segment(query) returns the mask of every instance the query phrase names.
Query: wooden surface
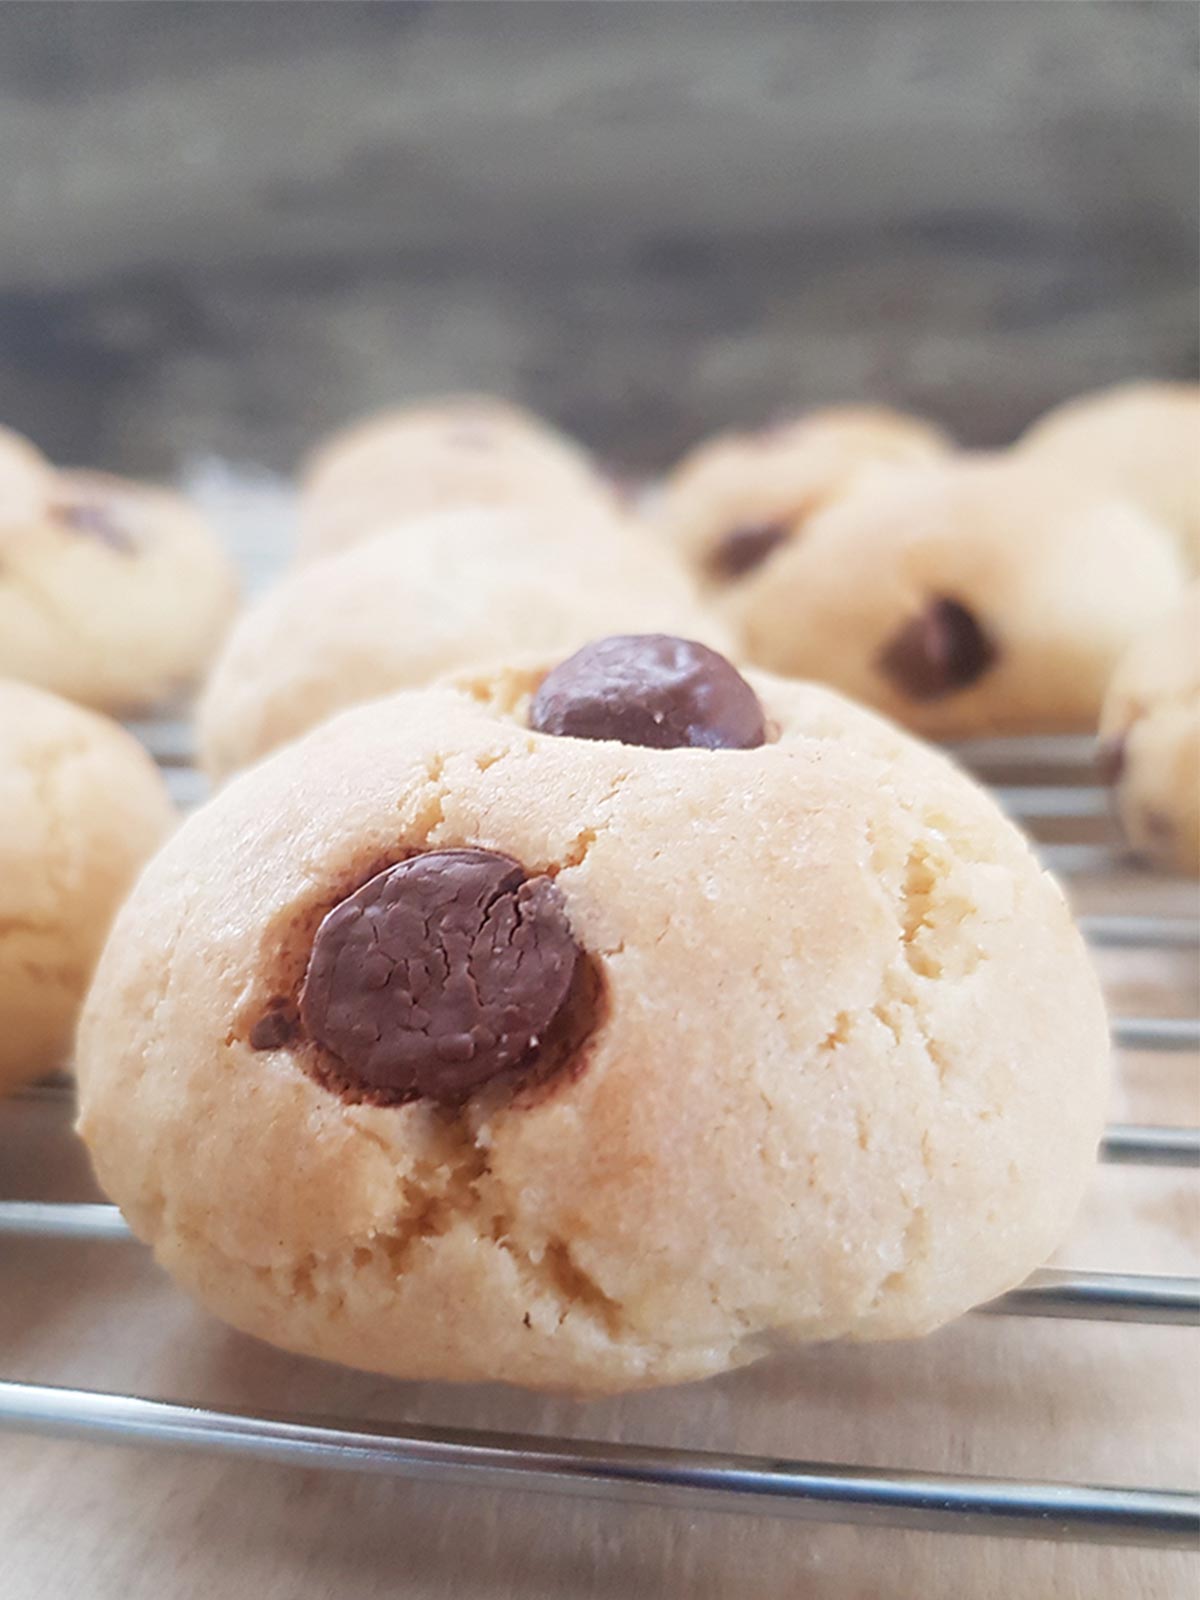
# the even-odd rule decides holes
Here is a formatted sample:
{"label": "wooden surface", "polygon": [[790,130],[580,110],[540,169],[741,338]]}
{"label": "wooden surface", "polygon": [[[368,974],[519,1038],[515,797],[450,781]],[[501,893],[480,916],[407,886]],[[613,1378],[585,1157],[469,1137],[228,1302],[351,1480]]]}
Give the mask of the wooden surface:
{"label": "wooden surface", "polygon": [[[266,1600],[345,1600],[349,1596],[518,1600],[565,1595],[614,1600],[636,1596],[950,1600],[1053,1596],[1058,1600],[1183,1600],[1196,1592],[1197,1561],[1185,1554],[896,1533],[428,1485],[0,1435],[0,1592],[6,1600],[85,1595],[91,1600],[190,1600],[228,1594]],[[0,1375],[281,1412],[534,1431],[867,1464],[1129,1485],[1194,1488],[1199,1480],[1200,1370],[1195,1331],[971,1316],[923,1342],[885,1347],[828,1346],[798,1351],[721,1380],[648,1396],[580,1405],[496,1389],[389,1383],[284,1355],[224,1329],[185,1301],[136,1246],[0,1243]],[[1061,1263],[1075,1267],[1160,1272],[1198,1271],[1197,1174],[1103,1168]],[[61,1106],[17,1101],[0,1108],[1,1197],[91,1199],[91,1184]],[[1195,953],[1097,952],[1114,1014],[1195,1015],[1199,1003]],[[1113,1119],[1184,1124],[1200,1123],[1195,1057],[1132,1053],[1117,1062]],[[1196,913],[1196,887],[1125,871],[1076,879],[1071,888],[1080,909]]]}
{"label": "wooden surface", "polygon": [[969,441],[1002,441],[1058,397],[1132,375],[1195,376],[1198,194],[1197,7],[1189,0],[1115,4],[1102,0],[870,0],[854,4],[666,1],[410,4],[53,1],[0,8],[0,419],[32,432],[56,457],[161,472],[205,453],[287,469],[318,432],[385,400],[474,385],[524,397],[627,465],[659,467],[705,430],[839,398],[893,399],[937,415]]}

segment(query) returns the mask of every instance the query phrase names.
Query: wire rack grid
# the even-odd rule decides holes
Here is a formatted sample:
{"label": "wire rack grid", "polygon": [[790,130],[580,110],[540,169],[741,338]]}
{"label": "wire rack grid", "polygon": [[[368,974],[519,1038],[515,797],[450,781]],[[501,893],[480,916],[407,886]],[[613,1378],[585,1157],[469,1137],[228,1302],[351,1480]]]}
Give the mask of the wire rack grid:
{"label": "wire rack grid", "polygon": [[[0,1379],[0,1430],[110,1441],[410,1478],[512,1487],[939,1532],[1190,1549],[1200,1537],[1200,1492],[964,1475],[581,1439],[445,1427],[356,1423],[182,1404],[127,1394]],[[1113,860],[1112,840],[1076,837],[1105,815],[1106,798],[1090,778],[1090,740],[1052,738],[992,740],[958,748],[959,757],[993,787],[1007,811],[1033,829],[1045,862],[1065,879]],[[1048,1269],[979,1311],[991,1315],[1200,1326],[1200,1280],[1190,1276]],[[94,1203],[57,1203],[17,1197],[0,1200],[0,1275],[5,1241],[90,1240],[96,1248],[137,1247],[115,1207]],[[1200,918],[1116,911],[1082,917],[1084,936],[1099,949],[1195,951],[1200,945]],[[1099,1154],[1105,1164],[1160,1168],[1200,1168],[1200,1132],[1198,1128],[1117,1124],[1109,1126]],[[203,782],[192,767],[186,724],[159,720],[136,729],[161,764],[176,800],[188,807],[203,797]],[[1114,1048],[1193,1053],[1200,1049],[1200,1018],[1121,1016],[1112,1025]],[[10,1102],[43,1101],[62,1111],[61,1138],[70,1139],[71,1086],[58,1078],[31,1086]],[[1021,782],[996,781],[1016,772]]]}

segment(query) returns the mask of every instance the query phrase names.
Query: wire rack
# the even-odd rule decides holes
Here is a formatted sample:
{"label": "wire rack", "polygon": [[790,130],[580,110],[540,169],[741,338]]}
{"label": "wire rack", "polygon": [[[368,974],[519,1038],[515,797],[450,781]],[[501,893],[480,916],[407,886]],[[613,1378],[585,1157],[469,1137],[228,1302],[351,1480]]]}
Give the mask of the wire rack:
{"label": "wire rack", "polygon": [[[0,1380],[0,1429],[230,1455],[407,1478],[513,1487],[939,1532],[1186,1548],[1200,1539],[1200,1492],[948,1474],[516,1433],[333,1421],[232,1409],[218,1410],[119,1393]],[[1105,838],[1106,795],[1091,780],[1091,740],[1057,738],[983,741],[958,748],[958,756],[992,787],[1005,809],[1033,831],[1046,864],[1065,878],[1114,865],[1112,834]],[[1123,1272],[1047,1269],[978,1311],[986,1315],[1200,1326],[1200,1278]],[[99,1203],[52,1203],[18,1198],[0,1201],[0,1296],[6,1239],[91,1241],[96,1249],[139,1248],[114,1207]],[[1200,917],[1148,915],[1119,910],[1080,918],[1086,938],[1095,948],[1194,951],[1200,946]],[[1108,1127],[1100,1152],[1104,1163],[1156,1168],[1200,1168],[1200,1129],[1120,1124]],[[203,797],[203,781],[191,766],[187,725],[179,721],[155,721],[135,727],[162,767],[177,802],[190,807]],[[1200,1017],[1120,1016],[1111,1026],[1115,1050],[1200,1052]],[[61,1110],[61,1138],[70,1139],[71,1085],[52,1078],[12,1098],[48,1102]]]}

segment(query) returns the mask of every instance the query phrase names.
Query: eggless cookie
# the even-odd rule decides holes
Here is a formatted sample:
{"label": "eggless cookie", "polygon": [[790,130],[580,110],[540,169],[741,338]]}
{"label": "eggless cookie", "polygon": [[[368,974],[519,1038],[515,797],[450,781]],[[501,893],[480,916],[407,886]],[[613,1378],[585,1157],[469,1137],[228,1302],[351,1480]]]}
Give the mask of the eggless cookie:
{"label": "eggless cookie", "polygon": [[158,771],[134,740],[120,727],[31,686],[0,680],[0,1092],[63,1064],[68,1056],[78,1008],[112,916],[140,866],[172,823],[172,811]]}
{"label": "eggless cookie", "polygon": [[1113,665],[1132,638],[1181,591],[1185,576],[1171,535],[1134,507],[1017,455],[962,456],[924,466],[878,472],[807,525],[804,538],[778,553],[767,566],[727,583],[710,597],[732,629],[745,658],[780,673],[821,680],[934,738],[1093,728]]}
{"label": "eggless cookie", "polygon": [[810,517],[842,495],[863,472],[882,464],[905,464],[935,459],[948,451],[948,440],[931,423],[880,407],[849,406],[810,412],[751,432],[721,435],[696,447],[670,475],[655,509],[655,522],[695,569],[701,581],[723,586],[769,564],[778,553],[802,537]]}
{"label": "eggless cookie", "polygon": [[347,712],[238,778],[189,819],[148,870],[113,931],[80,1030],[81,1127],[103,1185],[168,1269],[221,1317],[283,1347],[406,1378],[487,1379],[583,1393],[637,1388],[718,1373],[790,1340],[919,1335],[1018,1282],[1061,1241],[1091,1169],[1106,1098],[1107,1033],[1098,988],[1060,892],[992,801],[944,759],[823,689],[739,675],[693,640],[599,640],[574,655],[481,671]]}
{"label": "eggless cookie", "polygon": [[201,761],[212,777],[223,777],[351,704],[403,688],[424,686],[446,673],[527,650],[568,650],[613,630],[655,627],[695,633],[720,645],[726,637],[720,624],[705,615],[685,572],[668,556],[609,514],[576,508],[572,511],[475,508],[413,519],[376,539],[295,571],[246,613],[235,627],[200,702],[198,727]]}
{"label": "eggless cookie", "polygon": [[1183,557],[1192,571],[1200,570],[1200,385],[1144,382],[1124,385],[1076,399],[1054,409],[1034,424],[1021,441],[1021,451],[1074,476],[1078,482],[1125,496],[1177,535]]}
{"label": "eggless cookie", "polygon": [[516,406],[488,396],[465,396],[382,413],[339,432],[314,454],[303,475],[300,511],[300,553],[302,560],[338,551],[411,517],[475,504],[494,507],[608,505],[613,497],[581,447],[538,418]]}
{"label": "eggless cookie", "polygon": [[189,686],[207,665],[233,612],[236,590],[231,564],[206,524],[179,495],[91,471],[53,474],[42,481],[35,511],[0,523],[0,674],[31,682],[88,705],[118,713],[144,709]]}
{"label": "eggless cookie", "polygon": [[1120,661],[1105,699],[1100,726],[1102,772],[1113,783],[1115,803],[1126,836],[1136,853],[1165,868],[1200,874],[1200,584],[1194,584],[1179,605],[1145,632]]}

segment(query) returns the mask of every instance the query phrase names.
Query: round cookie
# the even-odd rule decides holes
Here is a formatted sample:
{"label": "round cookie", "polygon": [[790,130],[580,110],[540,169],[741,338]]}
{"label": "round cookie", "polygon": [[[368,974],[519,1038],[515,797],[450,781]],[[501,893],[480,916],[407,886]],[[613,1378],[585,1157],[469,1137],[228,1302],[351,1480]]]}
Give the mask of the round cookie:
{"label": "round cookie", "polygon": [[788,675],[819,679],[932,738],[1093,728],[1114,663],[1132,638],[1178,594],[1185,578],[1171,536],[1126,502],[1099,497],[1052,470],[1011,455],[963,456],[928,466],[878,473],[808,524],[804,539],[780,551],[769,566],[728,585],[721,605],[747,660]]}
{"label": "round cookie", "polygon": [[158,771],[137,742],[119,726],[32,686],[0,680],[0,1092],[63,1064],[68,1056],[79,1005],[114,912],[141,865],[170,827],[174,814]]}
{"label": "round cookie", "polygon": [[393,410],[364,420],[339,433],[313,455],[302,478],[299,551],[302,559],[331,553],[361,541],[411,516],[470,505],[509,506],[603,505],[613,498],[582,448],[538,418],[512,404],[487,396],[462,396],[423,406]]}
{"label": "round cookie", "polygon": [[[821,688],[738,674],[690,642],[657,638],[479,674],[349,711],[238,778],[189,820],[149,869],[108,944],[80,1032],[81,1127],[102,1184],[171,1273],[232,1324],[293,1350],[408,1378],[491,1380],[583,1392],[631,1389],[719,1373],[791,1340],[919,1335],[1017,1283],[1061,1242],[1091,1172],[1106,1100],[1108,1039],[1099,989],[1060,891],[992,801],[944,758]],[[620,738],[540,731],[534,725],[603,703]],[[668,749],[643,736],[666,722],[687,742]]]}
{"label": "round cookie", "polygon": [[1177,534],[1190,569],[1200,570],[1200,384],[1143,382],[1123,385],[1075,399],[1050,411],[1027,431],[1020,443],[1021,450],[1076,476],[1081,482],[1123,494]]}
{"label": "round cookie", "polygon": [[1100,725],[1102,770],[1114,786],[1115,802],[1125,835],[1136,853],[1161,866],[1200,874],[1200,584],[1194,584],[1178,607],[1139,637],[1119,663],[1104,701]]}
{"label": "round cookie", "polygon": [[412,520],[353,548],[296,570],[246,612],[229,639],[197,708],[200,762],[213,778],[221,778],[352,704],[403,688],[424,686],[443,674],[522,651],[566,651],[610,631],[665,628],[724,643],[723,628],[702,612],[685,572],[670,556],[609,515],[576,506],[569,511],[466,508]]}
{"label": "round cookie", "polygon": [[673,470],[654,509],[658,524],[696,570],[701,580],[720,588],[758,568],[769,567],[777,554],[801,536],[810,516],[842,495],[863,471],[879,465],[902,465],[937,458],[949,450],[947,437],[929,423],[885,408],[851,406],[814,411],[749,433],[723,434],[698,446]]}
{"label": "round cookie", "polygon": [[31,443],[13,430],[0,426],[0,524],[22,520],[37,513],[49,489],[53,471],[49,463]]}
{"label": "round cookie", "polygon": [[230,562],[204,520],[177,494],[103,474],[78,471],[53,475],[46,484],[36,514],[0,524],[0,674],[22,679],[99,709],[124,712],[147,708],[193,683],[207,665],[232,615],[237,590]]}

